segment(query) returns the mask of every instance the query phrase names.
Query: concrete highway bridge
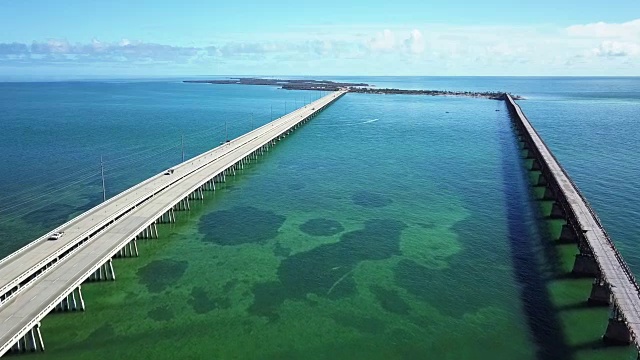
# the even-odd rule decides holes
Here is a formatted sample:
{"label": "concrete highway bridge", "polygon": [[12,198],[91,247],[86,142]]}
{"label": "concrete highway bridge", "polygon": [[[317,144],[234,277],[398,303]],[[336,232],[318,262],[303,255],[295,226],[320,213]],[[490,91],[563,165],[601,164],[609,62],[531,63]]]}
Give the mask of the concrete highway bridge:
{"label": "concrete highway bridge", "polygon": [[[202,199],[206,191],[215,191],[216,183],[224,182],[227,175],[231,175],[274,145],[285,136],[312,118],[343,95],[346,91],[336,91],[284,116],[148,179],[78,216],[32,242],[0,261],[0,356],[8,352],[44,351],[44,343],[40,331],[40,321],[51,311],[85,310],[85,304],[80,286],[86,281],[115,280],[116,275],[112,263],[113,257],[128,256],[138,256],[137,239],[157,237],[157,223],[175,222],[175,212],[190,209],[190,200]],[[57,232],[65,232],[58,240],[49,240],[50,235]]]}
{"label": "concrete highway bridge", "polygon": [[[158,237],[157,223],[175,222],[175,212],[190,209],[190,200],[202,199],[207,191],[215,191],[216,185],[273,146],[281,139],[344,95],[347,91],[337,91],[224,144],[152,177],[76,217],[8,256],[0,261],[0,356],[8,352],[44,351],[44,342],[40,333],[40,321],[52,311],[85,311],[81,285],[87,281],[115,280],[116,276],[112,263],[112,258],[138,256],[137,239]],[[514,124],[532,160],[532,169],[541,172],[537,185],[546,187],[545,197],[555,200],[551,216],[564,218],[566,222],[562,231],[562,239],[575,242],[579,250],[573,270],[576,275],[592,276],[594,280],[591,295],[584,300],[594,304],[611,306],[612,312],[603,337],[607,343],[640,346],[638,339],[640,328],[640,289],[632,273],[602,226],[596,214],[510,95],[505,94],[504,98]],[[53,233],[63,231],[64,235],[59,240],[47,240]]]}

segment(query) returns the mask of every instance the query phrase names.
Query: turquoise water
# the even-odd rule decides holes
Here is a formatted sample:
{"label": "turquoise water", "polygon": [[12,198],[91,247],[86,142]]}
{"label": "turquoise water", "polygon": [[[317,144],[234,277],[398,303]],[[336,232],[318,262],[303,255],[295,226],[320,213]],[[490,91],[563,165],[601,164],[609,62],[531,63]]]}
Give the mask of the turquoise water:
{"label": "turquoise water", "polygon": [[[459,359],[626,359],[633,355],[625,348],[603,348],[598,341],[606,325],[608,309],[583,307],[591,281],[566,277],[576,247],[553,242],[559,223],[543,220],[549,204],[537,200],[502,102],[478,99],[348,94],[187,213],[180,213],[177,224],[160,226],[160,239],[140,243],[140,258],[114,260],[118,281],[83,285],[88,312],[47,316],[42,325],[48,358],[266,358]],[[273,88],[184,84],[175,81],[133,82],[103,82],[0,84],[2,168],[7,170],[0,177],[0,234],[5,255],[39,234],[100,201],[100,155],[104,158],[108,193],[112,195],[181,160],[180,136],[184,134],[187,158],[221,142],[226,135],[235,136],[265,122],[277,115],[317,94],[281,91]],[[640,131],[634,125],[640,118],[640,81],[636,79],[374,78],[364,80],[380,86],[472,90],[506,90],[528,97],[521,106],[593,204],[633,269],[640,270],[634,225],[640,214],[633,177],[640,173],[640,160],[633,156]]]}

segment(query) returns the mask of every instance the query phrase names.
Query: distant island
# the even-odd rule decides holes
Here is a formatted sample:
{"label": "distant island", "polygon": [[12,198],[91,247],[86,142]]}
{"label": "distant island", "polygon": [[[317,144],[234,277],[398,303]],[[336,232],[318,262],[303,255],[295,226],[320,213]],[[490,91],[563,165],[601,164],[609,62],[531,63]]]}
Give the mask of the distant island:
{"label": "distant island", "polygon": [[[337,82],[325,80],[296,80],[253,78],[230,78],[223,80],[184,80],[183,83],[193,83],[249,85],[278,86],[283,89],[288,90],[336,91],[341,90],[347,90],[354,93],[377,94],[395,94],[416,95],[439,96],[459,96],[491,99],[500,100],[504,99],[504,92],[483,92],[461,91],[435,90],[417,90],[382,88],[376,88],[368,84],[364,83]],[[520,96],[511,94],[514,100],[523,100],[524,98]]]}
{"label": "distant island", "polygon": [[305,90],[328,91],[335,91],[355,87],[366,87],[370,85],[363,83],[356,83],[338,82],[323,80],[289,80],[275,79],[253,78],[233,78],[226,80],[185,80],[184,83],[198,83],[221,84],[255,85],[279,86],[283,89],[288,90]]}
{"label": "distant island", "polygon": [[[416,95],[439,96],[456,96],[469,97],[484,98],[496,100],[504,100],[505,92],[483,92],[461,91],[435,90],[412,90],[388,88],[373,88],[366,87],[362,88],[349,88],[349,91],[354,93],[377,94],[395,94]],[[510,94],[514,100],[523,100],[524,98],[518,95]]]}

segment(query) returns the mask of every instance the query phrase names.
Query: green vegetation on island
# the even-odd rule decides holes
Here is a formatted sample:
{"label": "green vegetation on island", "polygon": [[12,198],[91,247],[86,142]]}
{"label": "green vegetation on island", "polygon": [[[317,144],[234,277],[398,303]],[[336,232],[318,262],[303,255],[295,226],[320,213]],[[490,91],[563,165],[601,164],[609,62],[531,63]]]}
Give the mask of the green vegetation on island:
{"label": "green vegetation on island", "polygon": [[[458,96],[504,100],[505,91],[460,91],[438,90],[418,90],[383,88],[377,88],[371,85],[364,83],[337,82],[326,80],[320,80],[298,79],[294,80],[276,79],[252,78],[231,78],[223,80],[184,80],[185,83],[201,83],[231,85],[250,85],[279,86],[281,89],[290,90],[333,91],[344,90],[355,93],[376,94],[392,94],[415,95],[440,96]],[[510,94],[516,100],[520,100],[524,99],[522,96]]]}

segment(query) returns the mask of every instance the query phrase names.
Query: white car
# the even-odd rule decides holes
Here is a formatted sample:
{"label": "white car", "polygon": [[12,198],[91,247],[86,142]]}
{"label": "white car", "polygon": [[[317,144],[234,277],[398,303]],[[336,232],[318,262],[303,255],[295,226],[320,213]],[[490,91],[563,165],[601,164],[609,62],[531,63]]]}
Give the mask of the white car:
{"label": "white car", "polygon": [[64,235],[64,232],[56,232],[52,234],[51,234],[48,239],[51,240],[57,240]]}

